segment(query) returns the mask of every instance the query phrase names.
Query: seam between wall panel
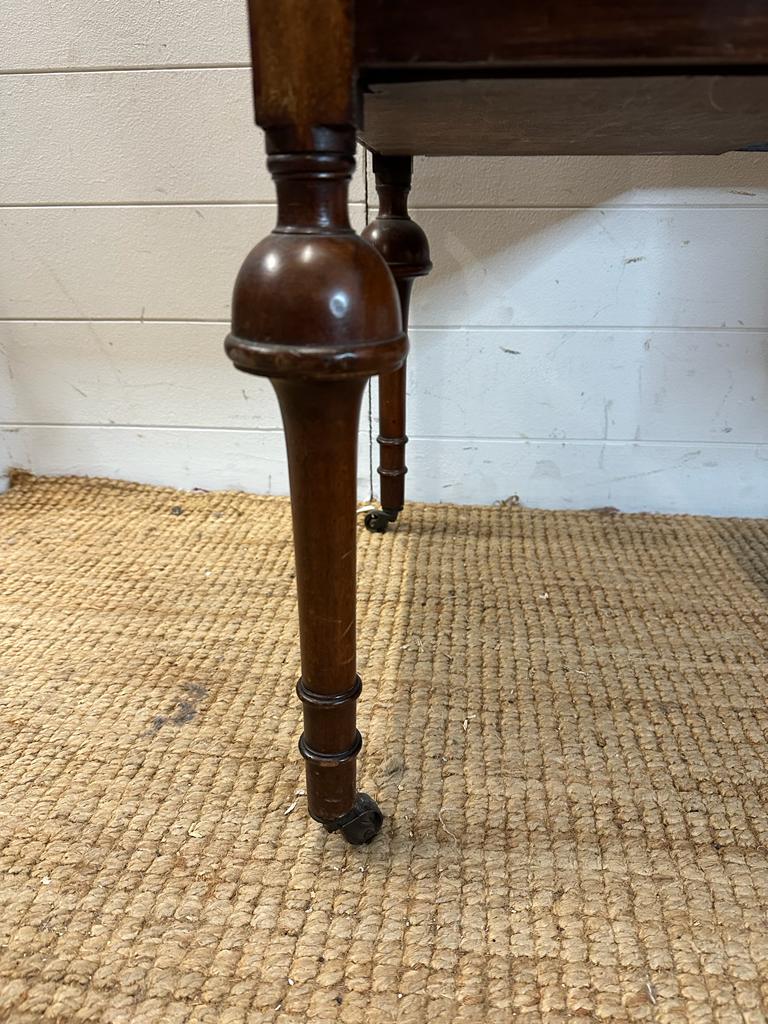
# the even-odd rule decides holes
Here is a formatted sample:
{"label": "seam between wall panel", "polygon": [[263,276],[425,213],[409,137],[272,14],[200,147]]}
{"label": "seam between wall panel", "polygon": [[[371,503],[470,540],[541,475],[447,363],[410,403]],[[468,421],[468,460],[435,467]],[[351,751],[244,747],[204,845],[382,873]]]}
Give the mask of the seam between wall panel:
{"label": "seam between wall panel", "polygon": [[151,72],[211,70],[250,69],[250,62],[237,62],[227,63],[218,63],[135,65],[116,65],[72,67],[61,66],[42,68],[14,68],[0,69],[0,77],[50,75],[137,73]]}
{"label": "seam between wall panel", "polygon": [[[615,325],[571,325],[565,324],[491,325],[475,324],[455,325],[425,324],[410,325],[408,333],[456,334],[557,333],[580,334],[607,333],[627,334],[631,333],[654,334],[727,334],[735,337],[748,334],[763,336],[768,334],[768,324],[761,326],[740,326],[640,325],[633,324]],[[130,317],[110,316],[74,317],[41,315],[28,317],[10,316],[0,316],[0,324],[103,324],[126,325],[136,324],[147,325],[230,325],[229,318],[204,317],[200,318],[134,316]]]}
{"label": "seam between wall panel", "polygon": [[[369,378],[367,384],[368,445],[369,498],[372,503],[374,499],[374,456],[372,378]],[[369,184],[368,180],[369,162],[369,151],[363,147],[363,200],[365,225],[369,225],[370,217]]]}
{"label": "seam between wall panel", "polygon": [[[694,446],[700,449],[768,449],[768,442],[752,440],[716,440],[709,438],[674,439],[656,438],[637,439],[633,438],[572,437],[557,439],[545,437],[478,437],[455,435],[414,435],[409,440],[416,442],[434,444],[449,444],[521,446],[535,445],[565,448],[572,446],[630,448],[645,449],[658,447],[689,449]],[[192,433],[218,433],[283,435],[283,426],[266,427],[181,424],[116,423],[104,422],[10,422],[0,422],[0,432],[15,433],[24,430],[90,430],[95,429],[112,431],[129,430],[187,432]]]}

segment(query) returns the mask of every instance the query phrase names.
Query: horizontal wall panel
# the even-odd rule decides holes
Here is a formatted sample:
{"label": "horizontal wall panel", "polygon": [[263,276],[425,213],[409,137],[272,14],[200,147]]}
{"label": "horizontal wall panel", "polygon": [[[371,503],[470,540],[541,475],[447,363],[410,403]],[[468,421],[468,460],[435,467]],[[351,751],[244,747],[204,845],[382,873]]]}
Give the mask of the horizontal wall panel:
{"label": "horizontal wall panel", "polygon": [[408,498],[416,500],[487,504],[517,495],[524,505],[559,509],[613,507],[621,510],[752,516],[768,516],[768,446],[707,445],[697,446],[634,443],[494,441],[413,438],[409,446]]}
{"label": "horizontal wall panel", "polygon": [[764,204],[768,202],[768,157],[762,153],[733,152],[717,156],[644,156],[622,157],[592,156],[415,158],[411,207],[440,207],[599,206],[629,204],[669,206],[673,205],[724,204],[736,206]]}
{"label": "horizontal wall panel", "polygon": [[[275,225],[276,209],[271,206],[215,206],[15,208],[0,209],[0,318],[45,318],[228,319],[234,279],[246,254]],[[353,221],[359,229],[364,222],[363,207],[353,207]]]}
{"label": "horizontal wall panel", "polygon": [[[768,442],[768,336],[745,331],[713,332],[426,330],[413,331],[408,373],[408,430],[415,436],[569,439],[609,439]],[[279,411],[271,386],[264,379],[236,372],[223,352],[224,323],[0,322],[0,360],[5,360],[5,372],[0,373],[0,420],[6,423],[129,424],[280,429]]]}
{"label": "horizontal wall panel", "polygon": [[[768,209],[719,209],[623,210],[589,211],[424,211],[421,218],[430,235],[435,271],[414,287],[412,326],[630,326],[768,327]],[[9,208],[0,210],[0,318],[71,318],[222,319],[228,316],[232,284],[245,253],[274,225],[275,209],[268,206]],[[355,225],[361,227],[364,210],[353,207]]]}
{"label": "horizontal wall panel", "polygon": [[15,0],[3,4],[0,16],[0,37],[13,44],[0,47],[0,69],[30,69],[161,65],[172,64],[224,64],[249,61],[246,4],[197,0],[193,5],[176,0],[148,3],[143,0],[59,0],[42,4],[37,0]]}
{"label": "horizontal wall panel", "polygon": [[[0,151],[0,202],[8,204],[37,203],[100,203],[240,200],[273,201],[274,193],[265,164],[261,131],[253,124],[252,103],[247,69],[185,70],[89,74],[13,75],[0,77],[0,104],[7,112],[14,143]],[[40,130],[41,109],[45,111],[45,131]]]}
{"label": "horizontal wall panel", "polygon": [[[0,148],[0,204],[136,203],[274,201],[274,188],[265,163],[263,133],[254,124],[249,69],[205,69],[86,74],[14,75],[0,76],[0,108],[6,111],[13,144]],[[363,200],[364,182],[362,171],[353,177],[351,199]],[[40,130],[40,117],[45,110],[45,131]]]}
{"label": "horizontal wall panel", "polygon": [[236,371],[224,352],[223,343],[228,327],[223,324],[108,323],[88,322],[18,323],[0,322],[0,421],[7,423],[82,424],[123,424],[280,429],[281,421],[273,389],[267,380]]}
{"label": "horizontal wall panel", "polygon": [[533,330],[458,330],[417,329],[412,332],[408,370],[408,433],[423,436],[666,440],[768,442],[768,335],[743,331]]}
{"label": "horizontal wall panel", "polygon": [[435,269],[426,283],[416,282],[411,319],[413,326],[539,325],[544,326],[768,326],[768,289],[764,286],[768,264],[768,209],[670,209],[530,210],[423,210],[418,218],[429,236]]}
{"label": "horizontal wall panel", "polygon": [[[181,488],[232,489],[257,493],[288,494],[287,462],[282,432],[202,429],[112,427],[30,426],[12,428],[0,426],[0,470],[5,471],[10,467],[26,469],[42,475],[83,475],[105,477]],[[371,492],[366,434],[361,436],[359,444],[358,487],[360,500],[366,500]]]}
{"label": "horizontal wall panel", "polygon": [[[444,440],[414,439],[409,447],[408,498],[465,503],[490,503],[517,495],[525,505],[558,508],[615,506],[624,511],[655,511],[766,516],[768,512],[768,447],[727,445],[691,447],[685,445]],[[286,493],[288,484],[282,436],[279,432],[85,427],[0,427],[0,454],[3,466],[18,466],[46,474],[90,474],[186,488],[239,489],[260,493]],[[368,492],[367,461],[362,443],[359,466],[359,498],[364,501]]]}

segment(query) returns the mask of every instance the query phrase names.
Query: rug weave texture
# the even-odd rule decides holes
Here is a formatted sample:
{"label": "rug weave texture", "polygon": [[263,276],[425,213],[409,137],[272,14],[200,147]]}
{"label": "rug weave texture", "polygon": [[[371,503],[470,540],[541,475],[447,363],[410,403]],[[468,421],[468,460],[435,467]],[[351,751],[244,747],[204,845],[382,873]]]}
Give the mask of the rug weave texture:
{"label": "rug weave texture", "polygon": [[376,795],[388,820],[372,846],[355,850],[308,821],[299,755],[300,709],[293,688],[299,669],[289,508],[285,499],[230,493],[186,493],[110,481],[16,476],[0,512],[0,1021],[130,1024],[386,1024],[440,1024],[573,1021],[766,1022],[768,1013],[768,521],[413,505],[386,536],[359,532],[359,627],[363,788]]}

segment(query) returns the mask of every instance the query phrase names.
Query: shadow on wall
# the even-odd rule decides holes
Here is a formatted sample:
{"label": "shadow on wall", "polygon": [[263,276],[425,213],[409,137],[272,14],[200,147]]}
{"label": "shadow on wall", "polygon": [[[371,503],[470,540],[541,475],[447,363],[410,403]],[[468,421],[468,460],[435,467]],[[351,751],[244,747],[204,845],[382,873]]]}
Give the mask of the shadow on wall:
{"label": "shadow on wall", "polygon": [[[768,437],[768,155],[735,153],[718,157],[417,159],[411,210],[430,238],[435,270],[415,288],[411,322],[409,433],[418,446],[419,438],[545,441],[598,446],[592,469],[577,465],[569,480],[585,504],[608,504],[611,477],[620,481],[622,469],[616,453],[599,452],[600,445],[688,445],[661,469],[646,460],[638,469],[651,508],[670,506],[666,498],[654,507],[654,493],[670,492],[669,474],[677,474],[683,509],[687,473],[705,470],[704,490],[718,488],[718,465],[707,445],[764,445]],[[533,461],[530,474],[563,476],[557,487],[566,489],[564,459]],[[523,487],[529,460],[521,454],[520,473],[497,483],[496,499]],[[529,488],[546,503],[566,504],[538,481]]]}
{"label": "shadow on wall", "polygon": [[768,157],[761,153],[733,152],[717,156],[595,156],[415,158],[411,208],[540,206],[545,207],[620,205],[756,204],[768,202]]}

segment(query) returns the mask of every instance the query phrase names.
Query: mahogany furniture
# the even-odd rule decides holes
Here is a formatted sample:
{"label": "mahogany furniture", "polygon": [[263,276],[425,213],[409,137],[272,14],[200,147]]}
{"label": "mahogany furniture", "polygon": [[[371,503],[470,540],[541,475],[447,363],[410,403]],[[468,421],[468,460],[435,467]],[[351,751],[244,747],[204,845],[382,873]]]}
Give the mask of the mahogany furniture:
{"label": "mahogany furniture", "polygon": [[[227,353],[239,370],[270,377],[280,402],[287,443],[293,514],[302,671],[297,690],[305,711],[300,750],[306,760],[308,805],[310,816],[355,844],[371,841],[383,823],[377,803],[356,789],[356,758],[362,744],[354,711],[362,685],[355,666],[356,439],[361,398],[369,377],[380,376],[381,509],[368,515],[369,528],[383,531],[402,509],[405,466],[405,371],[408,304],[413,280],[430,271],[428,241],[406,212],[413,154],[506,154],[715,153],[738,148],[765,148],[768,136],[768,4],[761,0],[604,0],[403,0],[249,0],[256,120],[265,132],[269,166],[277,191],[277,226],[246,258],[236,282]],[[346,198],[358,139],[373,152],[379,214],[359,237],[350,227]]]}

